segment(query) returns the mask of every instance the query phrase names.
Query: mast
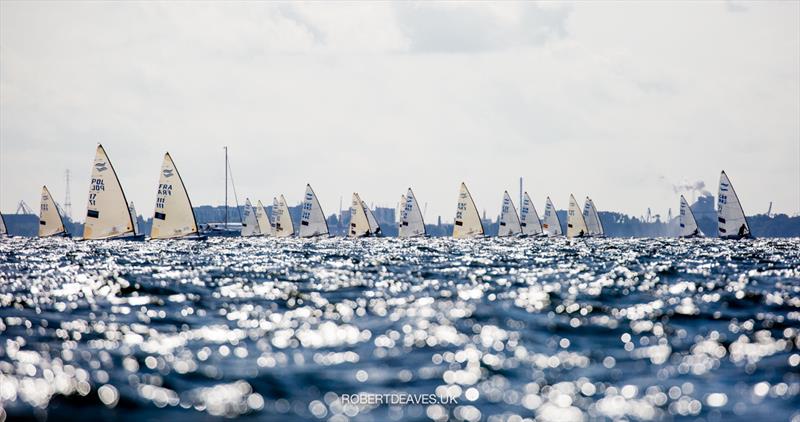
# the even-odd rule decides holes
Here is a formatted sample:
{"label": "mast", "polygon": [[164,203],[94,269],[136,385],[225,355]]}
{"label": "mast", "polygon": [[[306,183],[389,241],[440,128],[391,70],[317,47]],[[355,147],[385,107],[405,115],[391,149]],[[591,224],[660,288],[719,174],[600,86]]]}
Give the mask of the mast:
{"label": "mast", "polygon": [[225,211],[224,226],[227,230],[228,222],[228,191],[227,193],[228,184],[227,180],[228,174],[228,163],[227,150],[227,146],[224,146],[225,163],[225,167],[224,171],[225,175],[225,197],[224,201],[225,205]]}

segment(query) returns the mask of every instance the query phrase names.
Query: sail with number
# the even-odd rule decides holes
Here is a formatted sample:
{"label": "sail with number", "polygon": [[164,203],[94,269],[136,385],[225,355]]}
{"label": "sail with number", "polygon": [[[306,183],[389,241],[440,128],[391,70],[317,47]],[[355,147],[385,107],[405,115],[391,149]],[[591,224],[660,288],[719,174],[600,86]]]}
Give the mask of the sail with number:
{"label": "sail with number", "polygon": [[453,238],[467,238],[476,237],[484,235],[484,231],[478,210],[470,193],[467,188],[466,184],[462,182],[460,187],[457,207],[457,211],[454,223]]}
{"label": "sail with number", "polygon": [[703,237],[704,233],[700,230],[698,226],[692,210],[690,206],[682,194],[680,200],[679,227],[679,237]]}
{"label": "sail with number", "polygon": [[599,215],[592,199],[587,196],[583,210],[584,222],[585,220],[588,230],[588,234],[591,236],[595,236],[600,237],[604,236],[604,229],[600,220]]}
{"label": "sail with number", "polygon": [[537,212],[533,203],[527,192],[524,192],[523,201],[520,208],[520,224],[523,235],[538,235],[543,233],[543,228]]}
{"label": "sail with number", "polygon": [[7,235],[7,229],[3,215],[0,212],[0,236]]}
{"label": "sail with number", "polygon": [[169,153],[166,153],[161,168],[154,215],[150,235],[151,239],[167,239],[185,237],[199,237],[198,228],[192,205],[183,181]]}
{"label": "sail with number", "polygon": [[133,225],[134,233],[137,236],[141,234],[141,231],[139,227],[138,218],[133,201],[130,201],[129,206],[129,213],[130,213]]}
{"label": "sail with number", "polygon": [[396,221],[400,226],[402,223],[402,213],[406,204],[406,197],[405,195],[401,195],[400,201],[397,205],[396,211],[395,214]]}
{"label": "sail with number", "polygon": [[256,220],[258,224],[259,230],[259,234],[263,236],[269,236],[271,233],[272,226],[265,208],[260,200],[259,200],[254,208]]}
{"label": "sail with number", "polygon": [[41,237],[46,237],[58,235],[67,235],[63,219],[60,210],[46,186],[43,186],[41,194],[40,214],[38,236]]}
{"label": "sail with number", "polygon": [[542,226],[544,233],[550,236],[560,236],[563,234],[559,218],[555,207],[550,198],[551,197],[547,197],[543,223]]}
{"label": "sail with number", "polygon": [[318,199],[310,185],[311,184],[307,184],[301,212],[301,220],[299,232],[299,237],[311,237],[325,235],[329,234],[328,225]]}
{"label": "sail with number", "polygon": [[362,199],[362,205],[366,213],[369,224],[370,230],[371,235],[376,236],[381,236],[381,228],[371,209],[370,209]]}
{"label": "sail with number", "polygon": [[281,197],[273,199],[272,217],[272,234],[277,237],[288,237],[294,235],[295,231],[287,203],[283,195],[279,195]]}
{"label": "sail with number", "polygon": [[576,237],[583,237],[588,235],[589,231],[580,206],[572,194],[570,194],[567,223],[567,237],[571,238]]}
{"label": "sail with number", "polygon": [[503,196],[500,219],[499,223],[498,236],[510,236],[522,233],[520,221],[516,209],[510,196],[506,190]]}
{"label": "sail with number", "polygon": [[371,232],[370,226],[364,204],[357,193],[353,192],[350,211],[351,213],[350,224],[348,232],[348,237],[362,237],[369,236]]}
{"label": "sail with number", "polygon": [[92,170],[86,217],[83,235],[83,239],[108,239],[135,236],[134,228],[127,201],[123,190],[116,173],[102,145],[98,144]]}
{"label": "sail with number", "polygon": [[426,234],[426,230],[421,210],[413,192],[409,187],[405,196],[404,194],[405,204],[403,205],[400,217],[399,237],[406,238],[406,237],[425,236]]}
{"label": "sail with number", "polygon": [[246,237],[256,236],[260,235],[259,224],[257,220],[255,210],[249,198],[246,199],[243,216],[243,220],[241,232],[241,236]]}
{"label": "sail with number", "polygon": [[731,182],[725,172],[722,170],[720,178],[717,213],[718,217],[718,232],[720,238],[733,239],[749,238],[753,236],[738,197]]}

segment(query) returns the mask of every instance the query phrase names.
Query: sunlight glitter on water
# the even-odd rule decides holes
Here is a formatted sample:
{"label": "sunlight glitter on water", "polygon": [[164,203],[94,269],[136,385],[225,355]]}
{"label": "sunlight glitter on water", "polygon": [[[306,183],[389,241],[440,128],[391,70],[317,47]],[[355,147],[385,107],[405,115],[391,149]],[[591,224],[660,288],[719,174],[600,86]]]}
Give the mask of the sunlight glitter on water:
{"label": "sunlight glitter on water", "polygon": [[[212,239],[206,242],[85,242],[12,238],[0,240],[0,402],[8,416],[56,415],[76,411],[109,421],[120,408],[128,418],[165,417],[191,420],[195,415],[347,420],[425,419],[442,420],[583,420],[596,418],[654,420],[670,417],[701,417],[708,420],[799,417],[796,404],[800,393],[800,241],[796,239],[727,242],[711,239],[688,241],[673,239],[488,239],[465,241],[437,238],[411,240],[385,239],[304,241],[297,239]],[[358,392],[377,394],[396,392],[454,397],[459,403],[399,406],[346,404],[340,397]]]}

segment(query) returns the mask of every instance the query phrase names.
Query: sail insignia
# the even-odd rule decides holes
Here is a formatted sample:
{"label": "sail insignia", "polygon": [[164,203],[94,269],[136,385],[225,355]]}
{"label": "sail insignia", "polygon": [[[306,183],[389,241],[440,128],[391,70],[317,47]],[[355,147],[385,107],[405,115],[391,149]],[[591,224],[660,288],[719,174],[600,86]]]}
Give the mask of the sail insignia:
{"label": "sail insignia", "polygon": [[245,237],[249,237],[256,236],[260,235],[261,233],[255,210],[249,198],[246,198],[245,206],[244,209],[242,227],[241,232],[241,236]]}
{"label": "sail insignia", "polygon": [[46,186],[43,185],[41,195],[40,212],[38,236],[41,237],[47,237],[59,235],[65,235],[66,231],[63,218],[61,214],[60,210]]}
{"label": "sail insignia", "polygon": [[680,200],[679,223],[679,237],[687,238],[696,237],[703,237],[704,233],[700,230],[698,226],[692,210],[690,206],[683,195],[681,195]]}
{"label": "sail insignia", "polygon": [[523,199],[520,209],[520,224],[523,235],[538,235],[543,233],[543,228],[537,212],[533,203],[533,202],[527,192],[524,192]]}
{"label": "sail insignia", "polygon": [[571,238],[588,236],[589,232],[582,211],[581,207],[575,199],[573,195],[570,194],[567,223],[567,237]]}
{"label": "sail insignia", "polygon": [[718,233],[720,238],[733,239],[750,238],[752,235],[750,228],[738,197],[729,178],[726,173],[722,170],[720,178],[717,209],[718,219]]}
{"label": "sail insignia", "polygon": [[259,199],[255,207],[254,206],[256,219],[259,229],[259,235],[265,236],[269,236],[271,234],[272,226],[265,208]]}
{"label": "sail insignia", "polygon": [[371,232],[367,214],[363,202],[358,194],[354,192],[352,196],[351,206],[350,213],[351,211],[350,222],[348,232],[348,237],[362,237],[369,236]]}
{"label": "sail insignia", "polygon": [[583,210],[583,216],[588,229],[588,235],[598,237],[604,236],[604,230],[601,222],[599,218],[599,215],[592,199],[587,196]]}
{"label": "sail insignia", "polygon": [[272,219],[272,234],[277,237],[288,237],[294,235],[295,231],[287,203],[283,195],[280,195],[280,198],[273,198]]}
{"label": "sail insignia", "polygon": [[542,226],[544,233],[550,236],[560,236],[563,234],[561,224],[555,207],[550,198],[551,197],[547,197],[544,216],[544,220]]}

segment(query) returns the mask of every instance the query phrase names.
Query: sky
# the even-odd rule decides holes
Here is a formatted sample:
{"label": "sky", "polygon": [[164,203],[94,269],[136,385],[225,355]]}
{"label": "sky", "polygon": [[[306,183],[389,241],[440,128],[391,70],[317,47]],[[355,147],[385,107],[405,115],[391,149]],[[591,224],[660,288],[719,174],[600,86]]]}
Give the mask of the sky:
{"label": "sky", "polygon": [[480,210],[497,216],[505,189],[517,199],[520,176],[541,214],[547,195],[563,210],[571,192],[579,199],[591,195],[599,209],[634,214],[676,212],[681,192],[690,199],[704,189],[716,193],[720,170],[727,170],[747,214],[765,213],[772,200],[774,212],[800,213],[800,2],[671,2],[415,3],[339,2],[309,3],[223,2],[0,2],[0,7],[0,211],[10,213],[22,199],[38,211],[41,184],[63,203],[65,170],[71,170],[72,216],[83,219],[96,143],[103,143],[127,194],[144,216],[152,215],[163,153],[169,150],[195,204],[222,204],[224,184],[223,146],[227,145],[240,203],[247,197],[267,203],[279,193],[292,205],[301,201],[306,183],[311,183],[327,215],[335,212],[357,191],[368,204],[394,207],[407,188],[412,187],[430,223],[440,214],[447,223],[454,217],[460,181],[466,182]]}

